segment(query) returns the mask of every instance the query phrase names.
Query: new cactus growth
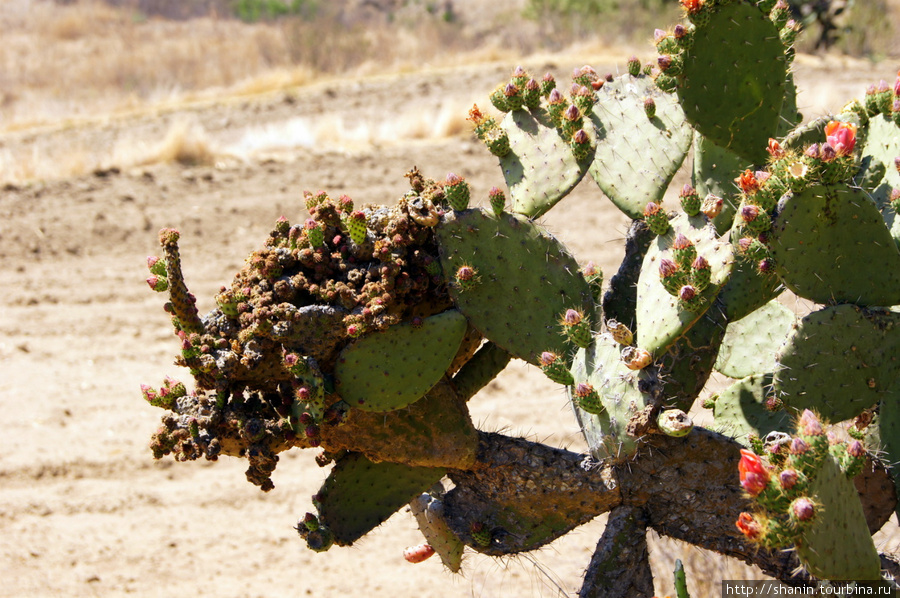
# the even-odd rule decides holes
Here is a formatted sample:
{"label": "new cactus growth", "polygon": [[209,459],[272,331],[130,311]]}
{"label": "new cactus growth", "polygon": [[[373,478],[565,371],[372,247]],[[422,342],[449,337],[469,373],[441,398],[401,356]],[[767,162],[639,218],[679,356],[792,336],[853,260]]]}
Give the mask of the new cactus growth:
{"label": "new cactus growth", "polygon": [[[470,184],[451,172],[443,182],[410,170],[408,191],[389,206],[360,204],[322,192],[304,194],[305,215],[279,219],[264,244],[216,297],[216,308],[202,318],[183,278],[177,230],[161,230],[162,256],[148,260],[150,288],[165,294],[181,351],[176,361],[194,376],[193,388],[172,379],[140,391],[150,405],[168,410],[150,445],[154,455],[187,460],[236,456],[248,459],[247,479],[269,491],[279,452],[319,446],[334,469],[296,529],[314,551],[353,543],[410,501],[426,543],[406,551],[413,563],[435,552],[453,572],[461,568],[463,547],[496,556],[536,549],[605,511],[613,513],[584,580],[585,595],[601,595],[606,573],[620,565],[621,525],[639,550],[647,528],[754,563],[776,578],[789,579],[798,565],[819,579],[879,579],[881,562],[871,537],[897,506],[893,483],[871,456],[881,449],[887,462],[900,462],[900,248],[900,128],[900,84],[882,84],[839,112],[800,127],[790,65],[796,28],[784,2],[682,0],[686,22],[657,33],[652,76],[633,58],[619,77],[602,78],[590,66],[575,69],[571,87],[548,74],[538,81],[520,67],[490,95],[494,117],[473,106],[468,118],[498,164],[511,200],[496,186],[488,192],[489,209],[470,206]],[[467,404],[515,358],[533,365],[562,386],[587,442],[590,456],[476,429]],[[621,266],[606,285],[596,265],[584,266],[535,220],[562,201],[587,174],[632,221]],[[732,381],[702,404],[713,409],[712,433],[686,417],[714,371]],[[825,425],[876,414],[879,445],[867,445],[863,424],[850,442],[841,440]],[[785,288],[816,305],[799,318],[777,299]],[[670,190],[670,182],[692,150],[691,183]],[[666,193],[681,200],[668,214],[661,206]],[[548,396],[547,418],[559,412]],[[650,573],[639,558],[628,566]]]}

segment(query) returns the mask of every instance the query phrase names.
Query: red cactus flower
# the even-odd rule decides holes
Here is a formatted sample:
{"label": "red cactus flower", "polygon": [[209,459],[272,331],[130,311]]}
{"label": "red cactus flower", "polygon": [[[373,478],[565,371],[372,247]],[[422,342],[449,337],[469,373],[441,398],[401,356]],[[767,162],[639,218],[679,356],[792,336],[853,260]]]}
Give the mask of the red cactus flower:
{"label": "red cactus flower", "polygon": [[778,159],[782,158],[786,153],[777,140],[770,138],[768,144],[767,151],[773,158]]}
{"label": "red cactus flower", "polygon": [[750,513],[742,512],[736,522],[737,527],[749,540],[757,540],[762,534],[762,527],[760,524]]}
{"label": "red cactus flower", "polygon": [[850,154],[853,150],[855,145],[857,127],[852,123],[832,121],[825,126],[826,139],[828,143],[836,152],[838,156],[842,156]]}
{"label": "red cactus flower", "polygon": [[747,168],[735,181],[745,194],[751,195],[757,192],[759,188],[759,183],[754,172]]}
{"label": "red cactus flower", "polygon": [[681,4],[684,9],[690,14],[694,14],[698,12],[701,8],[703,4],[703,0],[681,0]]}
{"label": "red cactus flower", "polygon": [[742,486],[751,496],[755,496],[762,492],[768,484],[771,475],[758,455],[746,449],[740,449],[741,459],[738,466],[740,474],[740,482]]}

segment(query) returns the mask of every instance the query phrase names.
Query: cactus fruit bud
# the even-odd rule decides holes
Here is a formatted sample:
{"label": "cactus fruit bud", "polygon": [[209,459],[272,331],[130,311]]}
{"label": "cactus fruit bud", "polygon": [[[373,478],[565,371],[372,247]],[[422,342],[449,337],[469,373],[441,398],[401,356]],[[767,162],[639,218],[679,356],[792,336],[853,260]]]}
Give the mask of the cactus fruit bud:
{"label": "cactus fruit bud", "polygon": [[367,235],[367,218],[364,212],[360,211],[354,211],[350,213],[345,222],[351,239],[356,245],[360,245],[364,243]]}
{"label": "cactus fruit bud", "polygon": [[629,369],[635,371],[643,369],[652,363],[652,357],[650,353],[644,349],[628,346],[623,349],[621,356],[622,360]]}
{"label": "cactus fruit bud", "polygon": [[468,183],[462,178],[453,173],[449,173],[444,185],[445,195],[451,208],[456,211],[464,211],[468,206],[470,198],[470,191]]}
{"label": "cactus fruit bud", "polygon": [[522,95],[525,106],[532,110],[539,108],[541,96],[541,86],[535,79],[531,78],[525,83]]}
{"label": "cactus fruit bud", "polygon": [[648,119],[653,120],[656,116],[656,105],[655,100],[651,97],[646,97],[643,102],[644,111]]}
{"label": "cactus fruit bud", "polygon": [[778,476],[779,484],[782,490],[788,491],[794,488],[798,483],[800,479],[798,472],[795,469],[789,468],[781,471]]}
{"label": "cactus fruit bud", "polygon": [[746,449],[740,449],[741,458],[738,465],[740,477],[740,483],[746,492],[752,496],[758,496],[767,486],[770,479],[770,473],[758,455]]}
{"label": "cactus fruit bud", "polygon": [[693,286],[701,293],[708,287],[711,279],[711,270],[709,262],[702,256],[698,255],[691,265],[691,270],[690,279]]}
{"label": "cactus fruit bud", "polygon": [[554,382],[567,386],[573,385],[574,383],[571,373],[566,366],[565,361],[553,352],[546,351],[541,354],[540,359],[541,369],[548,378]]}
{"label": "cactus fruit bud", "polygon": [[589,413],[597,415],[602,414],[604,410],[599,395],[591,385],[586,383],[579,383],[575,385],[573,392],[575,402],[578,407]]}
{"label": "cactus fruit bud", "polygon": [[151,274],[158,276],[165,277],[166,275],[166,261],[156,256],[147,256],[147,265],[149,270]]}
{"label": "cactus fruit bud", "polygon": [[582,270],[582,274],[589,285],[594,299],[599,301],[602,296],[603,275],[602,271],[593,261],[589,261]]}
{"label": "cactus fruit bud", "polygon": [[794,438],[791,442],[789,449],[790,455],[803,455],[809,452],[810,448],[809,444],[801,438]]}
{"label": "cactus fruit bud", "polygon": [[771,219],[768,213],[762,210],[759,206],[748,204],[741,208],[740,213],[745,229],[752,234],[759,234],[768,230],[771,228]]}
{"label": "cactus fruit bud", "polygon": [[592,341],[592,333],[589,321],[582,313],[574,309],[568,309],[560,320],[564,333],[568,340],[577,346],[583,348],[589,347]]}
{"label": "cactus fruit bud", "polygon": [[614,319],[610,319],[606,323],[607,328],[617,343],[627,346],[633,344],[633,333],[626,325],[621,323]]}
{"label": "cactus fruit bud", "polygon": [[693,428],[693,423],[689,416],[683,411],[679,409],[668,409],[661,412],[657,419],[657,425],[660,431],[667,436],[676,437],[683,437],[689,434]]}
{"label": "cactus fruit bud", "polygon": [[666,234],[670,227],[668,217],[660,205],[651,201],[646,206],[644,210],[644,217],[650,230],[655,234],[661,236]]}
{"label": "cactus fruit bud", "polygon": [[681,287],[685,277],[675,262],[667,258],[661,258],[659,267],[660,280],[666,291],[673,295],[677,295],[678,291]]}
{"label": "cactus fruit bud", "polygon": [[506,200],[504,192],[494,185],[489,191],[489,201],[494,214],[499,217],[503,212],[505,206]]}
{"label": "cactus fruit bud", "polygon": [[627,62],[627,70],[631,76],[636,77],[640,74],[641,68],[641,64],[639,59],[635,56],[631,56]]}
{"label": "cactus fruit bud", "polygon": [[408,547],[403,552],[403,556],[406,561],[414,564],[423,562],[435,554],[435,550],[430,544],[420,544],[420,545]]}
{"label": "cactus fruit bud", "polygon": [[550,73],[546,73],[543,77],[541,83],[541,95],[547,97],[556,87],[556,82],[554,76]]}
{"label": "cactus fruit bud", "polygon": [[512,109],[507,100],[507,96],[505,94],[505,89],[498,88],[488,97],[492,105],[498,110],[502,112],[508,112]]}
{"label": "cactus fruit bud", "polygon": [[790,506],[790,515],[791,519],[799,523],[808,523],[815,517],[817,510],[815,505],[811,499],[807,497],[799,497],[792,502]]}
{"label": "cactus fruit bud", "polygon": [[479,279],[476,269],[468,265],[461,265],[457,270],[455,277],[455,285],[461,293],[470,290],[478,283]]}
{"label": "cactus fruit bud", "polygon": [[493,535],[486,525],[479,522],[471,524],[471,536],[476,545],[483,547],[488,547],[491,543]]}
{"label": "cactus fruit bud", "polygon": [[682,208],[691,217],[697,216],[701,212],[702,202],[694,187],[686,183],[683,187],[679,195]]}
{"label": "cactus fruit bud", "polygon": [[307,219],[304,226],[310,245],[314,248],[324,245],[324,226],[313,219]]}
{"label": "cactus fruit bud", "polygon": [[590,138],[584,129],[578,129],[573,136],[572,139],[571,145],[575,159],[580,162],[590,158],[592,148]]}
{"label": "cactus fruit bud", "polygon": [[157,292],[164,292],[168,290],[168,279],[163,276],[152,275],[146,279],[147,284],[149,285],[151,289]]}
{"label": "cactus fruit bud", "polygon": [[687,238],[684,234],[680,233],[676,237],[672,246],[674,259],[679,268],[683,270],[688,270],[697,256],[696,248],[691,240]]}
{"label": "cactus fruit bud", "polygon": [[737,527],[745,537],[752,541],[759,540],[763,533],[763,526],[756,520],[752,514],[743,511],[736,522]]}
{"label": "cactus fruit bud", "polygon": [[824,432],[822,425],[817,416],[810,409],[805,409],[802,413],[798,422],[797,427],[798,433],[804,436],[822,436]]}
{"label": "cactus fruit bud", "polygon": [[502,92],[505,97],[506,104],[509,110],[520,110],[524,104],[524,99],[520,93],[520,89],[514,82],[510,82],[503,88]]}

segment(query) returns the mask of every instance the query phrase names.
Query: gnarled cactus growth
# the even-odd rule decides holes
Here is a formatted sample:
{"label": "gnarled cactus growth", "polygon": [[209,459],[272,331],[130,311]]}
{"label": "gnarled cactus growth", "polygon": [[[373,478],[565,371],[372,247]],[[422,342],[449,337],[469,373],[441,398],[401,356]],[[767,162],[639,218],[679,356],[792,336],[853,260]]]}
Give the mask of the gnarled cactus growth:
{"label": "gnarled cactus growth", "polygon": [[[306,192],[306,214],[277,221],[268,239],[216,298],[218,307],[201,318],[182,277],[176,230],[161,231],[162,257],[149,259],[151,288],[169,295],[167,306],[182,346],[178,363],[190,369],[194,388],[172,379],[143,393],[151,404],[168,410],[151,444],[155,458],[170,454],[179,460],[236,456],[248,459],[247,479],[269,491],[280,451],[319,446],[318,462],[335,467],[296,528],[314,551],[352,543],[410,502],[429,546],[407,551],[412,562],[437,552],[450,570],[459,570],[463,547],[496,556],[536,549],[602,513],[611,512],[610,527],[600,540],[581,595],[651,596],[643,534],[648,528],[757,565],[776,578],[788,579],[799,562],[810,577],[877,579],[894,561],[877,553],[871,539],[897,505],[895,485],[876,457],[900,462],[900,363],[895,346],[900,345],[900,84],[880,84],[833,116],[799,126],[790,67],[797,28],[782,1],[682,0],[686,21],[656,35],[657,58],[644,68],[633,59],[620,77],[601,77],[590,67],[577,68],[571,87],[517,68],[489,99],[500,115],[472,108],[475,133],[498,158],[511,202],[499,187],[483,194],[488,210],[470,205],[480,194],[454,173],[439,181],[411,169],[408,190],[391,208]],[[565,388],[592,452],[587,456],[478,430],[466,404],[514,358],[539,366]],[[587,172],[618,207],[634,219],[621,268],[603,289],[603,272],[578,260],[534,220],[562,200]],[[817,305],[800,319],[775,302],[785,288]],[[670,180],[693,147],[693,184],[669,191]],[[691,425],[688,410],[712,407],[715,432]],[[715,369],[734,383],[715,397],[702,392]],[[825,424],[852,421],[849,442]]]}

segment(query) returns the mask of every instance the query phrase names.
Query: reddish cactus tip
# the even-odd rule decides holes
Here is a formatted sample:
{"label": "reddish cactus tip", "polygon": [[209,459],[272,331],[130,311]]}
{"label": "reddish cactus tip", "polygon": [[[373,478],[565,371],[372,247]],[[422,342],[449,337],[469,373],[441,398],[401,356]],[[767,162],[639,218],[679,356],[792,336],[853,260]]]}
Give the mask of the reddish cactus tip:
{"label": "reddish cactus tip", "polygon": [[178,242],[180,235],[179,230],[172,228],[164,228],[159,231],[159,241],[161,246],[166,247],[174,245]]}

